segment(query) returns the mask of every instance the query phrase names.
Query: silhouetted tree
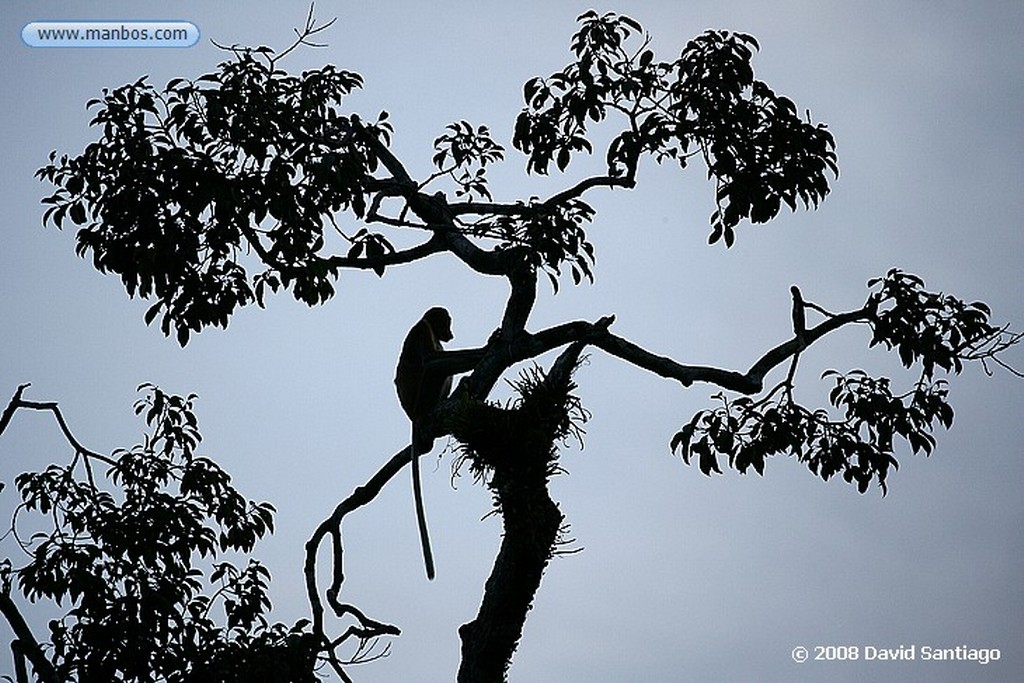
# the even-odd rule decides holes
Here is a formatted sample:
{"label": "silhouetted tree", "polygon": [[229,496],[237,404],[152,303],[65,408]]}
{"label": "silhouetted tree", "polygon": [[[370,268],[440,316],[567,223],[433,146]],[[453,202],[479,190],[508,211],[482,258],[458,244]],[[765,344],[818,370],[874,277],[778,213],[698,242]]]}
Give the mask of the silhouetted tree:
{"label": "silhouetted tree", "polygon": [[[142,443],[106,456],[90,450],[75,439],[56,403],[25,400],[25,384],[18,388],[0,418],[0,437],[18,410],[52,411],[74,454],[69,463],[19,475],[15,481],[21,501],[11,528],[29,562],[15,569],[9,557],[0,564],[0,610],[17,637],[12,646],[18,683],[28,683],[26,660],[40,682],[55,683],[66,681],[139,683],[157,681],[172,683],[279,681],[286,683],[313,683],[319,640],[308,630],[308,619],[291,626],[267,623],[269,571],[254,558],[239,566],[223,558],[224,553],[248,553],[273,527],[273,506],[245,499],[232,485],[230,476],[213,461],[196,453],[201,437],[193,407],[194,396],[172,396],[149,384],[135,407],[150,429]],[[40,644],[10,596],[14,577],[29,600],[47,599],[73,605],[63,617],[50,621],[47,648]],[[19,535],[20,517],[33,512],[45,529],[26,539]]]}
{"label": "silhouetted tree", "polygon": [[[546,565],[557,548],[565,522],[546,485],[558,468],[556,444],[576,433],[585,415],[570,378],[587,346],[689,387],[699,381],[720,387],[719,404],[685,422],[670,446],[709,475],[723,465],[762,473],[770,455],[791,455],[824,480],[838,474],[864,492],[875,482],[884,492],[899,438],[915,452],[931,452],[935,424],[952,424],[944,373],[959,373],[966,361],[1003,363],[997,355],[1021,338],[991,323],[988,306],[928,291],[920,278],[895,269],[871,281],[862,307],[834,312],[792,288],[793,335],[759,354],[746,371],[688,364],[654,353],[612,331],[614,317],[572,321],[534,332],[526,330],[542,272],[556,289],[565,270],[576,283],[593,279],[595,250],[585,231],[595,212],[583,197],[608,188],[634,188],[641,162],[703,165],[716,188],[708,242],[732,246],[742,222],[764,223],[786,208],[815,207],[825,198],[837,169],[832,134],[755,76],[750,62],[759,45],[751,35],[706,31],[666,62],[655,57],[642,26],[624,15],[581,14],[569,65],[549,76],[529,79],[511,140],[532,175],[565,171],[579,153],[592,153],[591,129],[598,124],[614,127],[603,170],[542,199],[495,200],[486,173],[506,152],[487,127],[458,120],[434,140],[433,174],[415,179],[388,145],[393,131],[386,111],[371,119],[343,110],[344,97],[363,84],[360,75],[331,65],[294,75],[282,69],[282,58],[321,30],[310,15],[297,43],[285,50],[233,47],[215,71],[195,79],[175,78],[160,89],[142,78],[91,101],[99,137],[78,156],[54,155],[38,175],[56,186],[44,219],[59,226],[68,219],[77,226],[77,251],[101,271],[118,275],[127,292],[153,301],[145,317],[183,344],[208,325],[226,326],[233,312],[281,289],[312,306],[331,299],[339,272],[357,268],[378,273],[447,253],[478,274],[506,278],[511,291],[485,346],[438,355],[432,369],[464,375],[426,427],[435,436],[450,434],[459,441],[460,459],[491,489],[505,532],[477,618],[463,626],[460,681],[502,681]],[[340,676],[347,679],[324,611],[355,621],[346,632],[367,643],[398,631],[339,601],[343,575],[341,523],[346,514],[368,503],[410,459],[406,447],[337,507],[308,541],[305,574],[312,614],[308,631]],[[793,386],[802,352],[829,333],[853,323],[870,327],[872,344],[897,351],[904,366],[918,372],[904,390],[862,372],[832,373],[831,409],[809,409],[794,401]],[[489,399],[493,387],[512,365],[563,348],[552,368],[520,375],[518,401],[502,407]],[[326,590],[317,585],[317,551],[326,540],[332,549],[332,582]],[[118,666],[117,654],[82,647],[53,653]],[[423,236],[414,247],[398,249],[391,242],[396,233]],[[40,583],[19,572],[22,590],[37,594]],[[789,370],[774,384],[765,383],[774,369]],[[170,638],[184,627],[169,622]]]}

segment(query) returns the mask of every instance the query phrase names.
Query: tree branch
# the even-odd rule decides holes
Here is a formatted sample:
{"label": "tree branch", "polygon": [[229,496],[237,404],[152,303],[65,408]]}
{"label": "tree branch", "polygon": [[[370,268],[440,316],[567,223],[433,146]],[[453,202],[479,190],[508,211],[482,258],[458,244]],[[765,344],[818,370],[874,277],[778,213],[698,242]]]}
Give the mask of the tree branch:
{"label": "tree branch", "polygon": [[[420,245],[403,250],[391,252],[375,257],[351,257],[338,255],[327,257],[322,261],[329,267],[370,270],[384,266],[394,266],[412,262],[448,250],[446,243],[442,236],[436,233]],[[296,268],[295,272],[301,272],[303,268]]]}
{"label": "tree branch", "polygon": [[392,176],[399,187],[399,193],[407,198],[416,191],[417,185],[399,159],[374,135],[370,134],[356,113],[349,117],[353,128],[364,142],[372,149],[385,168]]}
{"label": "tree branch", "polygon": [[849,323],[867,321],[874,312],[866,306],[857,310],[836,314],[803,333],[803,343],[795,337],[772,348],[754,363],[746,373],[713,367],[682,364],[669,357],[658,355],[607,330],[614,317],[603,318],[596,323],[577,321],[561,324],[536,333],[522,333],[503,345],[503,352],[499,353],[498,348],[478,350],[484,354],[465,388],[474,396],[485,396],[501,373],[514,363],[533,358],[569,343],[580,341],[593,345],[636,366],[668,379],[674,379],[687,388],[697,381],[715,384],[725,389],[751,395],[762,390],[764,378],[771,370],[791,357],[803,346],[808,346],[825,335]]}
{"label": "tree branch", "polygon": [[69,444],[74,448],[77,454],[96,459],[109,465],[117,465],[116,461],[84,447],[76,438],[70,430],[56,402],[43,402],[27,401],[21,398],[23,392],[31,385],[27,383],[19,386],[0,418],[0,436],[5,431],[15,411],[20,408],[42,411],[48,411],[53,414],[61,430]]}
{"label": "tree branch", "polygon": [[[803,334],[803,348],[809,347],[812,343],[829,333],[845,325],[852,323],[869,321],[875,313],[873,306],[869,304],[859,309],[843,313],[834,314],[816,326],[805,330]],[[774,368],[796,353],[801,347],[801,340],[795,338],[778,345],[764,354],[746,373],[746,377],[758,384],[759,388],[745,393],[755,393],[760,390],[764,377]],[[698,376],[698,381],[710,381]]]}
{"label": "tree branch", "polygon": [[348,497],[338,504],[330,516],[319,525],[305,545],[304,573],[308,598],[312,612],[314,632],[321,636],[333,649],[349,636],[349,631],[341,640],[327,641],[324,628],[324,609],[316,579],[316,559],[319,548],[326,536],[331,535],[332,563],[332,582],[326,593],[328,603],[336,617],[352,616],[360,623],[359,638],[366,639],[386,635],[399,635],[401,631],[397,627],[368,618],[354,606],[341,603],[338,599],[344,580],[343,549],[341,534],[342,521],[347,514],[373,501],[387,482],[392,478],[410,461],[412,449],[408,446],[397,453],[362,486],[356,488]]}
{"label": "tree branch", "polygon": [[[464,419],[458,437],[477,467],[490,472],[487,482],[503,521],[502,540],[476,617],[459,628],[462,658],[457,678],[460,683],[498,682],[506,680],[505,674],[519,640],[546,566],[555,553],[564,517],[548,491],[548,480],[557,470],[557,451],[552,444],[571,428],[573,405],[571,377],[585,343],[579,340],[563,351],[545,377],[538,372],[531,386],[525,381],[520,389],[522,403],[515,409],[501,408],[481,403],[476,404],[477,412]],[[610,324],[611,318],[605,318],[601,324]]]}
{"label": "tree branch", "polygon": [[607,187],[611,188],[620,187],[628,189],[635,187],[635,180],[630,176],[624,177],[598,176],[584,179],[574,186],[554,195],[541,203],[545,208],[560,204],[570,199],[580,196],[589,189],[595,187]]}
{"label": "tree branch", "polygon": [[0,591],[0,614],[3,614],[17,638],[17,648],[12,644],[15,655],[19,653],[29,660],[39,678],[47,683],[62,683],[53,665],[45,656],[41,647],[14,603],[9,594],[9,586],[5,586],[4,590]]}
{"label": "tree branch", "polygon": [[450,252],[472,269],[479,273],[489,275],[508,276],[516,259],[520,257],[520,251],[516,249],[511,249],[499,252],[482,249],[453,227],[441,233]]}
{"label": "tree branch", "polygon": [[669,379],[674,379],[687,387],[698,381],[717,385],[725,389],[744,394],[754,394],[763,390],[765,376],[773,369],[818,339],[846,324],[868,320],[872,312],[867,306],[858,310],[837,314],[805,332],[802,341],[796,337],[780,344],[768,351],[744,373],[712,367],[683,365],[669,358],[658,356],[628,341],[610,333],[598,334],[590,343],[637,366]]}
{"label": "tree branch", "polygon": [[481,202],[460,202],[449,205],[452,215],[490,215],[523,216],[550,209],[566,201],[580,196],[590,189],[596,187],[622,188],[631,189],[635,186],[635,180],[631,177],[593,176],[582,180],[575,185],[557,193],[537,204],[530,205],[522,203],[509,204],[505,203]]}
{"label": "tree branch", "polygon": [[6,429],[18,407],[21,401],[21,397],[24,391],[31,386],[30,382],[19,385],[11,399],[0,416],[0,435],[2,435]]}

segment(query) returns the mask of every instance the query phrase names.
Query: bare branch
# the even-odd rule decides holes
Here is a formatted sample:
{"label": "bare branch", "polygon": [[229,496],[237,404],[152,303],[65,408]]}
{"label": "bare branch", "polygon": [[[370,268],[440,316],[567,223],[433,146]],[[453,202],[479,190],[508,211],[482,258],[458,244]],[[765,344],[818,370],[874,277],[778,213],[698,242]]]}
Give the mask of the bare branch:
{"label": "bare branch", "polygon": [[991,361],[1017,377],[1024,378],[1024,373],[999,358],[999,354],[1024,341],[1024,332],[1012,332],[1008,325],[1001,328],[996,329],[989,335],[972,343],[964,345],[960,350],[963,360],[980,361],[986,374],[992,376],[992,371],[988,366],[988,362]]}
{"label": "bare branch", "polygon": [[29,383],[20,384],[0,417],[0,436],[5,431],[20,403],[23,392],[32,385]]}
{"label": "bare branch", "polygon": [[818,339],[846,324],[868,320],[872,312],[867,306],[853,311],[837,314],[805,332],[802,341],[796,337],[778,345],[767,352],[744,373],[711,367],[683,365],[669,358],[658,356],[628,341],[610,333],[596,334],[591,343],[605,351],[665,378],[677,380],[686,387],[697,381],[715,384],[725,389],[745,394],[754,394],[762,391],[765,376],[773,369]]}
{"label": "bare branch", "polygon": [[795,337],[772,348],[754,363],[746,373],[707,366],[685,365],[669,357],[657,355],[626,339],[612,333],[607,329],[614,317],[603,318],[596,323],[577,321],[561,324],[536,333],[523,333],[504,344],[493,345],[473,351],[484,355],[465,388],[474,396],[485,396],[501,373],[514,363],[533,358],[572,342],[581,341],[595,346],[636,366],[668,379],[674,379],[687,388],[697,381],[711,383],[726,389],[746,394],[753,394],[763,390],[763,381],[768,372],[794,355],[801,348],[846,324],[868,320],[872,312],[867,306],[850,312],[835,314],[818,325],[805,331],[803,343]]}
{"label": "bare branch", "polygon": [[0,435],[2,435],[16,410],[20,408],[42,411],[48,411],[53,414],[61,430],[69,444],[74,448],[76,453],[89,458],[93,458],[109,465],[117,465],[116,461],[108,457],[86,448],[76,438],[70,430],[56,402],[44,402],[26,401],[21,398],[23,391],[31,385],[24,384],[19,386],[4,412],[0,417]]}
{"label": "bare branch", "polygon": [[619,336],[607,332],[594,338],[592,342],[595,346],[636,366],[668,379],[675,379],[685,387],[689,387],[696,381],[705,381],[725,388],[744,393],[755,393],[761,389],[760,383],[751,380],[749,376],[738,372],[711,367],[684,365],[671,358],[655,354]]}
{"label": "bare branch", "polygon": [[628,189],[635,187],[635,180],[631,177],[595,176],[585,179],[537,204],[531,205],[520,203],[511,204],[479,202],[462,202],[451,204],[450,209],[453,215],[496,215],[519,216],[529,215],[552,208],[569,200],[580,196],[590,189],[596,187],[607,187],[611,188],[620,187]]}
{"label": "bare branch", "polygon": [[357,488],[335,508],[331,515],[320,524],[306,543],[304,570],[308,598],[312,611],[314,632],[321,636],[332,650],[342,641],[327,642],[324,628],[324,609],[316,579],[316,564],[318,551],[325,537],[331,535],[332,564],[331,568],[332,582],[326,593],[328,603],[337,618],[352,616],[360,625],[360,629],[351,633],[358,633],[361,640],[387,635],[399,635],[401,631],[397,627],[368,618],[357,608],[338,601],[344,579],[341,527],[344,517],[351,512],[373,501],[387,482],[392,478],[410,461],[411,448],[407,447],[397,453],[363,485]]}
{"label": "bare branch", "polygon": [[554,195],[541,204],[546,208],[560,204],[570,199],[580,196],[589,189],[595,187],[607,187],[611,188],[620,187],[628,189],[635,187],[635,181],[631,176],[625,177],[599,176],[584,179],[574,186]]}
{"label": "bare branch", "polygon": [[270,60],[270,66],[272,70],[277,62],[296,49],[300,46],[319,48],[326,47],[326,44],[313,42],[308,39],[314,35],[328,29],[338,20],[336,16],[326,23],[318,26],[314,14],[314,3],[311,2],[304,27],[301,31],[297,28],[292,29],[296,35],[296,39],[294,43]]}

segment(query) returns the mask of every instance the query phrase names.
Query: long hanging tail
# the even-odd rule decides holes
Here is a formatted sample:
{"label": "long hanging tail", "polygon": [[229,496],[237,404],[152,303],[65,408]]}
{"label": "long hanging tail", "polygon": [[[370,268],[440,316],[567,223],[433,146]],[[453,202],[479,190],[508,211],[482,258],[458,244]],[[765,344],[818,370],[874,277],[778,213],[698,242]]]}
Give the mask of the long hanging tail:
{"label": "long hanging tail", "polygon": [[426,521],[422,495],[419,456],[417,452],[418,438],[418,431],[415,420],[412,424],[412,434],[410,450],[413,493],[418,526],[427,578],[433,581],[435,574],[435,570]]}

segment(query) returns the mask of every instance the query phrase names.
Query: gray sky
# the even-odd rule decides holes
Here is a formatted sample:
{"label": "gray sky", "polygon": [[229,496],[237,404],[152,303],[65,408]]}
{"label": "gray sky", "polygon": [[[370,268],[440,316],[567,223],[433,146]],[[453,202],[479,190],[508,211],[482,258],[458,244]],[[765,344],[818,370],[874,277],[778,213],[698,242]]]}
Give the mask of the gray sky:
{"label": "gray sky", "polygon": [[[714,394],[714,387],[680,388],[595,351],[577,378],[591,413],[584,450],[567,449],[552,490],[584,552],[555,560],[548,569],[511,670],[512,681],[1015,681],[1024,679],[1024,569],[1021,425],[1024,382],[973,367],[951,382],[956,421],[929,460],[904,453],[887,497],[814,478],[801,464],[782,458],[769,462],[764,478],[732,472],[710,480],[669,454],[669,437]],[[629,14],[651,31],[658,56],[668,60],[705,27],[753,33],[763,48],[754,63],[757,76],[829,125],[836,138],[842,175],[820,210],[783,215],[767,226],[741,226],[733,249],[705,245],[713,195],[701,168],[643,167],[637,191],[587,195],[600,213],[589,233],[597,248],[596,285],[541,291],[531,327],[615,313],[615,332],[680,361],[742,369],[790,332],[788,286],[798,283],[807,298],[838,311],[863,303],[866,280],[896,266],[923,276],[931,288],[990,303],[996,320],[1024,325],[1020,264],[1024,251],[1024,5],[1014,1],[623,2],[596,8]],[[136,385],[149,380],[172,392],[197,392],[204,451],[227,468],[245,494],[277,505],[278,534],[257,549],[274,574],[275,617],[289,622],[306,614],[300,572],[303,543],[319,520],[406,442],[408,427],[392,390],[393,369],[404,332],[428,305],[445,304],[455,316],[455,345],[479,346],[497,323],[506,285],[467,273],[447,257],[374,275],[343,273],[335,300],[315,310],[278,295],[267,308],[238,312],[227,330],[207,330],[183,350],[141,320],[147,303],[128,300],[118,283],[73,254],[73,232],[40,228],[40,199],[49,189],[31,177],[51,149],[77,154],[93,137],[83,103],[101,91],[149,74],[154,83],[205,73],[224,57],[207,40],[285,46],[305,15],[304,3],[241,3],[91,2],[7,2],[1,18],[4,243],[0,251],[0,396],[31,380],[30,398],[59,400],[79,439],[100,452],[136,443],[142,428],[130,412]],[[576,180],[586,163],[563,178],[529,179],[509,137],[525,80],[563,68],[576,18],[589,5],[567,2],[352,2],[318,2],[319,17],[339,16],[326,49],[301,51],[284,64],[294,71],[328,62],[362,73],[367,86],[346,105],[368,117],[385,107],[397,129],[393,148],[420,178],[429,172],[432,139],[458,118],[489,125],[510,153],[490,186],[498,201],[547,194]],[[500,538],[487,493],[465,476],[450,486],[450,456],[425,458],[426,503],[439,570],[433,584],[423,578],[407,477],[396,479],[373,506],[346,522],[348,600],[404,629],[388,659],[353,671],[358,680],[453,680],[458,658],[457,626],[473,618]],[[199,25],[204,40],[188,50],[52,50],[26,48],[19,38],[25,22],[46,19],[183,19]],[[789,653],[799,645],[999,647],[1001,662],[793,662]],[[800,374],[802,401],[823,404],[829,385],[816,379],[823,369],[861,367],[911,381],[892,357],[866,349],[867,329],[843,331],[806,354]],[[47,417],[22,414],[0,444],[0,479],[68,457]],[[0,513],[8,516],[14,495],[0,492]]]}

